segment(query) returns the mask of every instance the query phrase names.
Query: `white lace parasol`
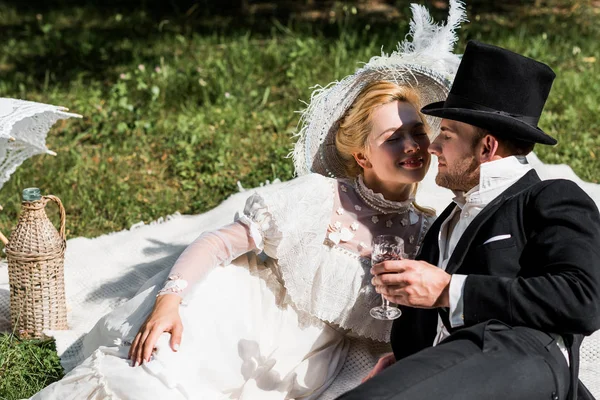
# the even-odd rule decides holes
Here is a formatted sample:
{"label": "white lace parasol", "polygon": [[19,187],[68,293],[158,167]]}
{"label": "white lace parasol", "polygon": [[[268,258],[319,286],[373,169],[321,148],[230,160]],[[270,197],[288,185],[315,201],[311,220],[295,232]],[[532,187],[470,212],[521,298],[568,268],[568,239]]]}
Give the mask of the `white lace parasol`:
{"label": "white lace parasol", "polygon": [[46,139],[48,131],[56,121],[73,117],[81,119],[81,115],[66,112],[66,108],[52,105],[8,98],[0,98],[0,188],[8,181],[11,175],[25,160],[34,155],[41,154],[57,155],[46,147]]}

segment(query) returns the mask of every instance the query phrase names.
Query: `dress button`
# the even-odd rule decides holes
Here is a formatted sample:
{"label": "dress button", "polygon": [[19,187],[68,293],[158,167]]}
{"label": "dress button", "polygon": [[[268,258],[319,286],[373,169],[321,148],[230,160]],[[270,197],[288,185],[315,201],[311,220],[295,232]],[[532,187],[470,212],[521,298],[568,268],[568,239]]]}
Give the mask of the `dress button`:
{"label": "dress button", "polygon": [[559,400],[559,397],[556,392],[552,392],[551,396],[551,400]]}

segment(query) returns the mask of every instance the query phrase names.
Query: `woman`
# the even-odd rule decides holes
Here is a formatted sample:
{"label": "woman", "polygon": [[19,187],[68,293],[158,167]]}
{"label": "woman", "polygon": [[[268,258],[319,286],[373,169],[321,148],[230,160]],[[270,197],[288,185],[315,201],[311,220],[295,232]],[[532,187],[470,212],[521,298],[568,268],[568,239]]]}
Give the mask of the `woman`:
{"label": "woman", "polygon": [[266,186],[249,197],[242,214],[231,224],[213,232],[204,233],[181,254],[162,288],[149,284],[135,298],[100,321],[86,340],[88,349],[103,346],[61,380],[36,395],[34,399],[97,398],[304,399],[320,397],[344,367],[351,340],[388,342],[391,322],[371,319],[368,311],[381,300],[370,284],[370,244],[372,236],[391,233],[405,238],[405,252],[415,256],[433,213],[414,204],[416,185],[424,176],[431,160],[427,151],[432,126],[419,111],[422,102],[445,98],[450,83],[443,77],[451,74],[459,61],[446,54],[446,61],[440,60],[438,52],[430,65],[422,55],[417,66],[408,52],[372,59],[362,70],[314,96],[304,116],[295,155],[297,173],[314,172],[281,184]]}

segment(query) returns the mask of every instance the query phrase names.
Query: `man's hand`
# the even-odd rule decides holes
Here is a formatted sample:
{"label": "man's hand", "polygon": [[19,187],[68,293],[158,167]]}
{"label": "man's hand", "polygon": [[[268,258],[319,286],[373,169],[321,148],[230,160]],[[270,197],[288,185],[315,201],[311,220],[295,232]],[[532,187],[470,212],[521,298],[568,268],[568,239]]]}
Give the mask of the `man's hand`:
{"label": "man's hand", "polygon": [[372,282],[378,293],[383,294],[386,299],[394,303],[411,307],[424,308],[449,307],[449,287],[451,275],[436,266],[423,261],[406,260],[399,260],[385,261],[374,266],[370,271],[374,275]]}
{"label": "man's hand", "polygon": [[388,353],[379,359],[373,370],[360,382],[363,383],[370,379],[381,372],[385,369],[394,364],[396,360],[393,353]]}

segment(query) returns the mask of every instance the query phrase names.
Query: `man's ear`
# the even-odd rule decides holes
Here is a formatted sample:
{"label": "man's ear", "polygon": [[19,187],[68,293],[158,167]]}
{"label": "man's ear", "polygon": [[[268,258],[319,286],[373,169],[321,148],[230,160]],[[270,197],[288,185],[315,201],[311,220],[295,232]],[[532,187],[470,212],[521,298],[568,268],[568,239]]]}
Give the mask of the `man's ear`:
{"label": "man's ear", "polygon": [[364,169],[366,168],[370,168],[373,166],[372,165],[364,153],[353,153],[354,158],[358,165]]}
{"label": "man's ear", "polygon": [[479,155],[481,163],[492,161],[500,158],[497,153],[499,147],[499,143],[497,139],[493,136],[488,134],[484,136],[480,143],[480,148]]}

